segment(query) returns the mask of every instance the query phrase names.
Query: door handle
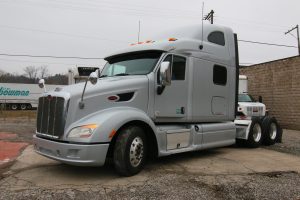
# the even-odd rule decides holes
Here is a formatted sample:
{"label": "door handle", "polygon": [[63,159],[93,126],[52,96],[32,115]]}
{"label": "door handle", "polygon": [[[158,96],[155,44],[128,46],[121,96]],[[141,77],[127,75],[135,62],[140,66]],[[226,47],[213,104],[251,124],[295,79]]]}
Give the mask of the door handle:
{"label": "door handle", "polygon": [[181,107],[181,114],[185,114],[185,108],[183,107]]}

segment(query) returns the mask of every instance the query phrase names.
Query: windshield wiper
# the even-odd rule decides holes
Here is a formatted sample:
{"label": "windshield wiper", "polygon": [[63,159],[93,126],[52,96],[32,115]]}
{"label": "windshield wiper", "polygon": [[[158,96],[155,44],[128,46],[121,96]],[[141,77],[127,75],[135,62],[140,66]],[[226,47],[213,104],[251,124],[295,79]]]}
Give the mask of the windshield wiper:
{"label": "windshield wiper", "polygon": [[127,73],[120,73],[118,74],[113,75],[115,76],[126,76],[130,74]]}
{"label": "windshield wiper", "polygon": [[101,75],[99,78],[107,77],[109,75]]}

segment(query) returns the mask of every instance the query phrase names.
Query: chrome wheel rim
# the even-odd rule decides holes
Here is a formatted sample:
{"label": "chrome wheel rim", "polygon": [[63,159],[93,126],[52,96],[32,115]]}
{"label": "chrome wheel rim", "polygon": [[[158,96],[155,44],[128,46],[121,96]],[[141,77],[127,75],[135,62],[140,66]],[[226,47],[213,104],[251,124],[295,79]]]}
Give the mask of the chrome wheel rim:
{"label": "chrome wheel rim", "polygon": [[255,142],[259,142],[261,139],[262,134],[261,130],[261,126],[257,123],[253,126],[253,138]]}
{"label": "chrome wheel rim", "polygon": [[142,139],[140,137],[136,137],[132,142],[130,148],[130,162],[133,167],[137,167],[141,162],[143,158],[144,154],[144,147]]}
{"label": "chrome wheel rim", "polygon": [[275,123],[271,123],[269,133],[271,139],[274,140],[276,138],[277,132],[277,127]]}
{"label": "chrome wheel rim", "polygon": [[12,110],[16,110],[17,108],[17,104],[16,106],[15,104],[11,106],[11,108]]}

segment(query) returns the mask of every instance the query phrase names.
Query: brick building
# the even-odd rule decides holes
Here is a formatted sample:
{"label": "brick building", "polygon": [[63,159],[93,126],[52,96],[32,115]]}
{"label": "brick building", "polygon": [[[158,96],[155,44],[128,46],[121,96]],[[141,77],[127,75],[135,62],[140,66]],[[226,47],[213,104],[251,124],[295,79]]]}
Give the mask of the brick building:
{"label": "brick building", "polygon": [[276,117],[280,124],[284,128],[295,129],[300,130],[300,56],[296,56],[283,59],[273,61],[240,68],[240,74],[248,76],[248,81],[249,93],[257,99],[260,94],[263,98],[263,103],[265,104],[271,115]]}

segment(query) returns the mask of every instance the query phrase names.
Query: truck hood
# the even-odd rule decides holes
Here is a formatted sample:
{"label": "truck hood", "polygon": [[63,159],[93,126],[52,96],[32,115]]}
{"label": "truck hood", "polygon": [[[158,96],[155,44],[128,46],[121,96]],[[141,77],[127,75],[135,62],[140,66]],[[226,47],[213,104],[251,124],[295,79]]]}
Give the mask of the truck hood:
{"label": "truck hood", "polygon": [[[79,105],[81,101],[81,97],[85,82],[72,85],[57,89],[46,94],[47,95],[63,97],[67,100],[66,104],[68,108],[66,119],[66,128],[76,122],[85,118],[87,118],[95,113],[105,109],[109,109],[115,107],[129,107],[136,108],[143,111],[147,114],[148,110],[149,82],[147,75],[131,75],[125,76],[109,77],[99,78],[97,84],[93,85],[88,81],[86,89],[83,99],[84,107],[80,109]],[[120,98],[112,100],[108,97],[112,97],[112,96]]]}
{"label": "truck hood", "polygon": [[258,116],[260,117],[265,116],[266,110],[266,106],[264,104],[257,102],[238,102],[238,112],[243,113],[244,116],[242,117],[248,117],[249,119],[253,116]]}
{"label": "truck hood", "polygon": [[[139,84],[143,84],[148,81],[148,79],[146,75],[133,75],[131,76],[121,76],[109,77],[99,78],[97,84],[93,86],[89,81],[87,84],[84,99],[92,95],[95,95],[95,93],[105,93],[113,91],[121,91],[126,90],[132,88],[136,88]],[[79,96],[81,97],[85,83],[83,82],[84,83],[80,83],[63,87],[62,89],[61,87],[61,92],[65,92],[70,94],[71,97]]]}

